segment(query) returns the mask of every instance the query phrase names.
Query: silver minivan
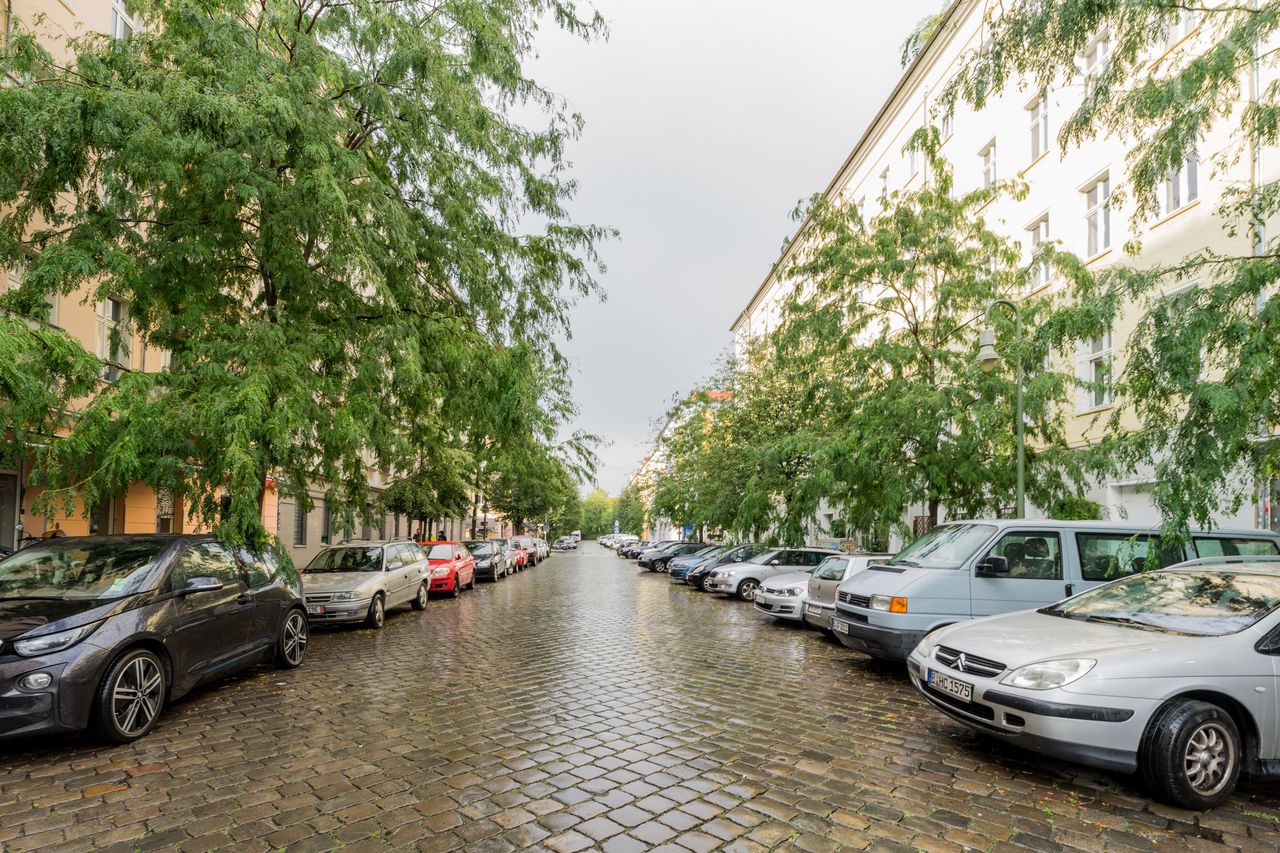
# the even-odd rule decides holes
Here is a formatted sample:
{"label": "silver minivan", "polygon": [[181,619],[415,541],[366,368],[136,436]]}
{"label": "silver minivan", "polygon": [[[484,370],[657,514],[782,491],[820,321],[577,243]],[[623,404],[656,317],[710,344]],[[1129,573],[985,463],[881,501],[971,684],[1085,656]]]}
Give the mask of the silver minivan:
{"label": "silver minivan", "polygon": [[1280,554],[1280,535],[1261,530],[1193,532],[1186,547],[1168,545],[1153,528],[1109,522],[1025,520],[967,520],[943,524],[923,535],[890,560],[871,566],[840,584],[831,623],[834,634],[845,646],[878,658],[903,661],[925,635],[937,628],[972,618],[1041,607],[1117,578],[1199,557],[1228,556],[1267,556]]}
{"label": "silver minivan", "polygon": [[309,621],[317,623],[346,623],[363,621],[369,628],[382,628],[388,608],[409,604],[417,611],[427,607],[427,582],[429,567],[424,550],[416,542],[405,540],[386,542],[347,542],[325,548],[313,558],[301,575],[304,596]]}
{"label": "silver minivan", "polygon": [[821,630],[831,630],[831,619],[834,614],[838,586],[844,581],[873,564],[882,562],[890,558],[890,554],[843,554],[828,557],[809,578],[803,617],[806,623]]}

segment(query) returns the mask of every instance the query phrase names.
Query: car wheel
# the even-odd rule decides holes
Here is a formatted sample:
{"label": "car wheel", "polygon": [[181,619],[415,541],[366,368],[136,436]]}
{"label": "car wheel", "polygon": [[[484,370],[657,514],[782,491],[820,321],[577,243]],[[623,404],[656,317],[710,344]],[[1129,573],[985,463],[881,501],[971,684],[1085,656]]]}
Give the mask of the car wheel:
{"label": "car wheel", "polygon": [[450,594],[452,598],[457,598],[460,596],[461,586],[460,576],[455,572],[453,580],[453,585]]}
{"label": "car wheel", "polygon": [[698,591],[707,592],[707,584],[709,580],[709,576],[704,575],[696,579],[695,583],[693,585]]}
{"label": "car wheel", "polygon": [[655,563],[655,571],[660,572],[666,572],[668,569],[669,561],[660,561]]}
{"label": "car wheel", "polygon": [[470,590],[475,590],[477,581],[474,569],[471,579],[467,588]]}
{"label": "car wheel", "polygon": [[115,743],[127,743],[141,738],[153,728],[163,707],[166,696],[166,682],[163,664],[153,652],[138,648],[125,653],[111,666],[98,688],[92,726],[93,732],[98,738]]}
{"label": "car wheel", "polygon": [[309,638],[308,622],[304,613],[297,609],[291,609],[286,615],[281,626],[274,663],[277,669],[290,669],[298,667],[303,663]]}
{"label": "car wheel", "polygon": [[1240,774],[1242,758],[1242,740],[1235,722],[1225,710],[1211,703],[1195,700],[1182,700],[1170,704],[1157,714],[1144,737],[1140,752],[1140,767],[1157,795],[1168,802],[1190,809],[1203,810],[1217,806],[1227,799],[1234,789]]}
{"label": "car wheel", "polygon": [[428,591],[425,583],[420,583],[414,599],[412,600],[411,605],[414,610],[421,611],[426,609],[428,601]]}
{"label": "car wheel", "polygon": [[375,596],[371,604],[365,623],[367,627],[375,629],[381,629],[385,622],[385,605],[383,597],[380,594]]}
{"label": "car wheel", "polygon": [[756,596],[760,583],[752,579],[746,579],[741,582],[738,587],[736,593],[739,598],[745,601],[753,602]]}

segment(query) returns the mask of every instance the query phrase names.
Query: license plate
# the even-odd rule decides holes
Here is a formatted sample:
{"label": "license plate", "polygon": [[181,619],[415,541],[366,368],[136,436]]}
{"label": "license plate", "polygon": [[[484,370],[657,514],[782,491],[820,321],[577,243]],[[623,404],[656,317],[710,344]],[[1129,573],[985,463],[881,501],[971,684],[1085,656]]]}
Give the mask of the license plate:
{"label": "license plate", "polygon": [[950,676],[930,669],[927,675],[927,683],[941,692],[965,702],[972,702],[973,685]]}
{"label": "license plate", "polygon": [[813,615],[822,615],[822,608],[816,605],[808,605],[806,608],[806,612]]}
{"label": "license plate", "polygon": [[849,632],[849,628],[848,623],[838,620],[832,620],[832,628],[835,633],[848,634]]}
{"label": "license plate", "polygon": [[321,605],[310,605],[306,608],[309,615],[323,615],[325,612],[325,607]]}

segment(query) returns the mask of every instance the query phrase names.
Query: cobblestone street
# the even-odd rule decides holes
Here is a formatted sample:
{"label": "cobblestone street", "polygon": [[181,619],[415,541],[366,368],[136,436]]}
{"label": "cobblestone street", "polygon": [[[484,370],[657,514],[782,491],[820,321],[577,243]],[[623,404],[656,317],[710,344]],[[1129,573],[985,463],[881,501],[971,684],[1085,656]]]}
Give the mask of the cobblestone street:
{"label": "cobblestone street", "polygon": [[104,747],[76,738],[0,745],[0,847],[11,850],[286,848],[290,849],[554,850],[731,849],[1058,849],[1276,849],[1280,844],[1280,787],[1246,784],[1224,808],[1202,815],[1152,803],[1124,778],[1036,759],[976,738],[923,705],[898,669],[873,665],[812,631],[769,624],[745,604],[717,601],[625,562],[590,541],[579,550],[455,600],[433,600],[425,613],[396,610],[384,630],[316,632],[306,665],[287,674],[262,668],[196,693],[169,709],[152,735],[128,747]]}

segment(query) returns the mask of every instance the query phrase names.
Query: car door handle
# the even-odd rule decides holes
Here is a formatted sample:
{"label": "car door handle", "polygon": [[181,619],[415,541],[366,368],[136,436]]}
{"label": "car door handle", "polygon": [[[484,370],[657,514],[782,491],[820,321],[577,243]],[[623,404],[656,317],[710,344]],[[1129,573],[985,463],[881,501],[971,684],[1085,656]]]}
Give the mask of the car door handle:
{"label": "car door handle", "polygon": [[237,597],[236,602],[238,604],[248,604],[252,603],[252,596],[248,593],[244,593]]}
{"label": "car door handle", "polygon": [[1073,595],[1073,584],[1067,583],[1065,586],[1065,592],[1067,597]]}

